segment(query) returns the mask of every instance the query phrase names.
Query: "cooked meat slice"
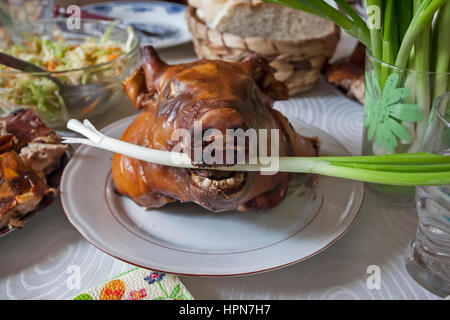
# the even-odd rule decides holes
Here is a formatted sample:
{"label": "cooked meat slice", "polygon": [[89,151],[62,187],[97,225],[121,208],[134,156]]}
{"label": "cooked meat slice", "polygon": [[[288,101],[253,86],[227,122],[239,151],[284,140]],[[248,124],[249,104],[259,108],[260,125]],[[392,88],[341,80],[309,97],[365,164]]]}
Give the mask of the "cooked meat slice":
{"label": "cooked meat slice", "polygon": [[362,104],[364,104],[365,86],[365,81],[364,76],[360,76],[359,78],[353,80],[347,93],[349,97],[354,98]]}
{"label": "cooked meat slice", "polygon": [[9,219],[20,217],[36,209],[44,196],[48,191],[48,187],[44,176],[40,176],[28,168],[14,150],[0,154],[0,229],[9,225]]}
{"label": "cooked meat slice", "polygon": [[344,61],[340,61],[330,65],[327,67],[326,74],[327,80],[331,83],[336,85],[346,91],[348,96],[357,99],[360,103],[364,103],[364,77],[365,55],[365,48],[362,44],[358,44],[351,56]]}
{"label": "cooked meat slice", "polygon": [[[36,138],[26,146],[22,148],[20,152],[20,156],[26,165],[28,165],[33,171],[38,172],[43,172],[46,176],[60,167],[61,158],[67,150],[67,146],[57,143],[52,143],[51,144],[52,140],[61,140],[59,139],[54,139],[50,136],[45,137],[40,137]],[[50,142],[50,143],[45,143],[46,140]]]}
{"label": "cooked meat slice", "polygon": [[67,146],[61,144],[61,137],[48,128],[38,117],[28,110],[20,110],[0,119],[0,230],[7,227],[16,227],[20,225],[20,219],[24,216],[38,208],[44,198],[48,199],[47,195],[55,194],[55,190],[47,185],[46,176],[60,167],[62,155],[67,151]]}
{"label": "cooked meat slice", "polygon": [[22,228],[24,224],[22,221],[16,218],[12,218],[9,220],[9,224],[8,226],[10,229],[15,228]]}
{"label": "cooked meat slice", "polygon": [[15,150],[17,151],[37,137],[47,136],[53,134],[53,130],[47,127],[45,123],[37,116],[30,110],[17,110],[12,113],[6,117],[0,119],[6,122],[6,131],[11,134],[15,136],[17,140],[15,144]]}
{"label": "cooked meat slice", "polygon": [[12,148],[14,144],[14,136],[10,134],[6,133],[5,135],[0,136],[0,153],[6,152],[12,149]]}
{"label": "cooked meat slice", "polygon": [[3,136],[9,134],[7,130],[7,122],[3,119],[1,119],[0,122],[0,136]]}

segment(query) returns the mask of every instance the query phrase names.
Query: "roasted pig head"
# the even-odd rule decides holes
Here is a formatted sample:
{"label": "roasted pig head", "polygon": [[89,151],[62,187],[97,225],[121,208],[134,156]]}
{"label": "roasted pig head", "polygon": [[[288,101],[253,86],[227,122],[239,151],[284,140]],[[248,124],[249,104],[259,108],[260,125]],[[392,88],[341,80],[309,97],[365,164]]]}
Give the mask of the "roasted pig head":
{"label": "roasted pig head", "polygon": [[[288,121],[282,114],[272,108],[274,100],[288,99],[287,88],[283,83],[275,80],[272,71],[263,59],[253,57],[247,61],[238,63],[208,60],[202,60],[187,64],[169,65],[162,61],[152,47],[144,47],[144,64],[124,85],[126,93],[138,109],[144,109],[124,133],[121,140],[134,144],[160,150],[172,151],[180,141],[172,139],[174,132],[179,129],[183,129],[195,136],[195,123],[200,123],[204,134],[211,128],[226,135],[227,129],[279,129],[278,153],[281,156],[317,156],[318,149],[317,140],[301,137],[293,130]],[[213,170],[217,163],[207,164],[201,159],[195,158],[195,141],[188,147],[184,150],[199,169],[176,168],[149,163],[118,154],[114,155],[112,163],[112,175],[116,189],[120,194],[130,197],[138,204],[150,208],[159,207],[177,200],[184,202],[194,202],[213,212],[236,210],[244,211],[270,208],[280,203],[286,196],[291,175],[287,173],[279,173],[268,175],[257,172],[229,172]],[[215,152],[226,152],[230,146],[237,149],[237,145],[224,143],[222,148]],[[214,140],[215,136],[208,138],[203,135],[202,148]],[[226,162],[226,166],[234,164]]]}

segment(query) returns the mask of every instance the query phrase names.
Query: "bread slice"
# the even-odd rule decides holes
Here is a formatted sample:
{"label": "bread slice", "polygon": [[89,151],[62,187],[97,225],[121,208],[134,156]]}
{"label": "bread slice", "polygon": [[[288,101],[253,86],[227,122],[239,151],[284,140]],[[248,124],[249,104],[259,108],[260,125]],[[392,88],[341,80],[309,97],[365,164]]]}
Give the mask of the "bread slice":
{"label": "bread slice", "polygon": [[243,37],[258,37],[276,40],[294,41],[299,40],[301,41],[326,37],[335,32],[335,25],[328,21],[308,13],[278,5],[257,0],[189,0],[189,4],[197,9],[197,13],[198,17],[205,21],[209,27],[221,32],[234,34]]}

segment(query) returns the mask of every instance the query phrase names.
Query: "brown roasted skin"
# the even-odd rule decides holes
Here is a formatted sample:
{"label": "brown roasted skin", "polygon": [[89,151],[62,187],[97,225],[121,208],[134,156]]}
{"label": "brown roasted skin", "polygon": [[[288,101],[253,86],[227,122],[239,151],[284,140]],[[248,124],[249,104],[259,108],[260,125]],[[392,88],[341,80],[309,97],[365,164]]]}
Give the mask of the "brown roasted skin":
{"label": "brown roasted skin", "polygon": [[[23,218],[27,214],[38,208],[44,198],[56,191],[47,184],[46,174],[56,169],[55,163],[59,166],[61,158],[67,147],[60,144],[60,137],[30,110],[18,110],[0,119],[0,235],[5,227],[11,227],[11,221]],[[39,165],[40,171],[35,168]]]}
{"label": "brown roasted skin", "polygon": [[[124,133],[121,140],[154,149],[171,151],[179,141],[171,139],[175,129],[184,128],[193,134],[194,121],[200,121],[204,130],[213,128],[225,133],[226,129],[279,129],[279,156],[316,156],[318,151],[317,139],[307,139],[296,134],[284,116],[272,108],[274,100],[288,99],[287,89],[284,84],[274,79],[272,72],[264,60],[255,57],[247,61],[239,63],[206,60],[202,60],[192,63],[169,66],[160,59],[152,47],[145,47],[144,52],[144,64],[124,85],[125,90],[136,108],[146,110],[137,117]],[[286,196],[290,177],[290,173],[278,173],[274,175],[262,175],[258,172],[222,172],[211,170],[204,164],[195,170],[158,165],[115,154],[112,163],[112,174],[116,189],[119,193],[129,197],[142,206],[150,208],[159,207],[177,200],[184,202],[195,202],[211,211],[250,210],[266,209],[278,205]],[[187,152],[194,164],[192,149]]]}
{"label": "brown roasted skin", "polygon": [[338,61],[326,67],[326,79],[331,83],[337,86],[345,91],[349,97],[357,99],[361,104],[364,104],[364,89],[365,85],[364,74],[366,54],[366,47],[361,43],[358,44],[351,56],[343,61]]}
{"label": "brown roasted skin", "polygon": [[0,119],[0,121],[5,121],[5,128],[7,132],[15,137],[14,149],[18,151],[37,137],[47,136],[53,133],[53,130],[47,127],[45,123],[35,114],[30,110],[22,110],[22,109],[11,113],[6,117]]}
{"label": "brown roasted skin", "polygon": [[38,175],[27,167],[15,151],[8,151],[0,154],[0,218],[3,218],[10,211],[17,209],[22,213],[30,212],[29,208],[34,209],[39,203],[48,190],[47,184],[44,178]]}

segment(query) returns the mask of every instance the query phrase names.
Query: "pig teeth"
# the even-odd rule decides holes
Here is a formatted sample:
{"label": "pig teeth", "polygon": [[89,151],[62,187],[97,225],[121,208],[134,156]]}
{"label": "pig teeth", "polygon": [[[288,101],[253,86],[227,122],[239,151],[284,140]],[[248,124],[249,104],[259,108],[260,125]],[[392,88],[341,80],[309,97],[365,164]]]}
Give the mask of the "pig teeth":
{"label": "pig teeth", "polygon": [[196,186],[203,188],[215,191],[222,190],[235,187],[241,185],[244,181],[244,173],[237,173],[232,177],[227,179],[219,180],[215,180],[204,177],[194,174],[190,177]]}

